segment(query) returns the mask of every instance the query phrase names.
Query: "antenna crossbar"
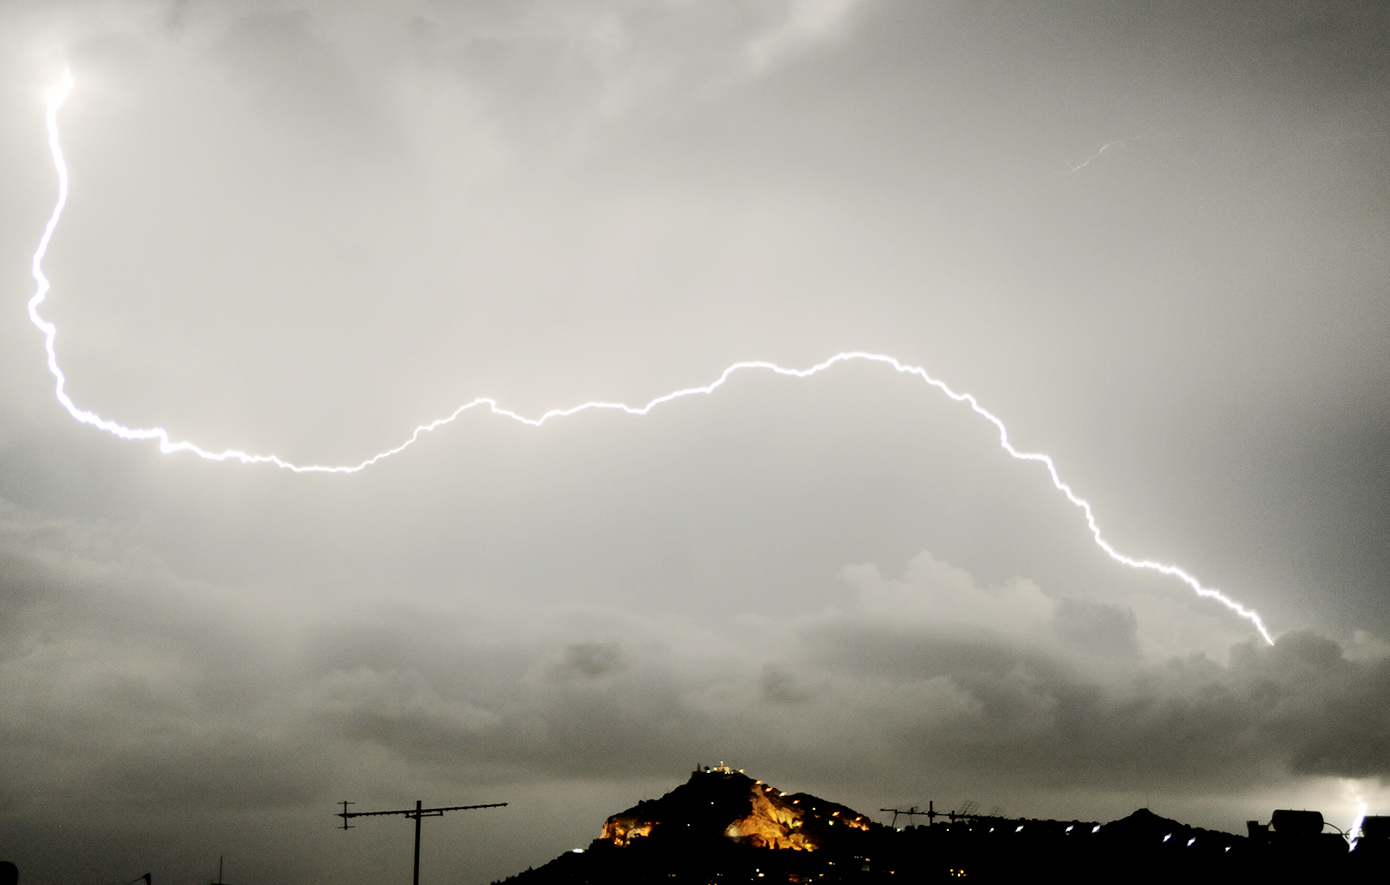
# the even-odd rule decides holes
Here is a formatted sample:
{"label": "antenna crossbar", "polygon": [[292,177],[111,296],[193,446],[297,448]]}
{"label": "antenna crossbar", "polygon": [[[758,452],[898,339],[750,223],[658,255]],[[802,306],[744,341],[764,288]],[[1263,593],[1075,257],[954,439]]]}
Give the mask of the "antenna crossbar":
{"label": "antenna crossbar", "polygon": [[412,819],[417,816],[430,817],[442,816],[447,811],[502,807],[509,804],[504,802],[447,807],[406,809],[385,811],[359,812],[340,812],[334,815],[344,819],[344,829],[350,828],[346,824],[347,819],[359,817],[374,816],[386,816],[401,815]]}

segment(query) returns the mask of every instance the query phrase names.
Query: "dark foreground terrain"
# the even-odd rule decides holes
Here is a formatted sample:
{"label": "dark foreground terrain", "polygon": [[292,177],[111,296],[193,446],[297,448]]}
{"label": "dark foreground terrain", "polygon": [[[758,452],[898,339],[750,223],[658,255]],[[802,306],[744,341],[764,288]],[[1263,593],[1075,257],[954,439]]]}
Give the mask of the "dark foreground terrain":
{"label": "dark foreground terrain", "polygon": [[1340,833],[1326,832],[1317,812],[1276,812],[1271,826],[1251,825],[1244,836],[1190,827],[1143,810],[1109,823],[1008,818],[979,815],[941,815],[929,825],[897,828],[877,824],[852,809],[805,794],[789,794],[723,767],[695,771],[689,781],[659,799],[646,801],[609,818],[592,845],[505,880],[508,885],[781,882],[806,883],[932,882],[964,878],[977,882],[1018,882],[1046,876],[1072,882],[1211,882],[1327,880],[1386,881],[1390,874],[1390,818],[1370,818],[1354,851]]}

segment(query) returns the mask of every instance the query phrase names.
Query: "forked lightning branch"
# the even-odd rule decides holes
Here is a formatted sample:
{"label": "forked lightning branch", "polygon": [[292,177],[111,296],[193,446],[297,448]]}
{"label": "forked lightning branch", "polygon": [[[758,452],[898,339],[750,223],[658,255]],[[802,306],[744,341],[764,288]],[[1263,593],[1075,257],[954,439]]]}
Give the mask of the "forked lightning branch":
{"label": "forked lightning branch", "polygon": [[58,197],[32,260],[32,273],[38,287],[28,304],[30,320],[44,333],[48,367],[55,380],[55,397],[75,420],[125,440],[158,442],[161,453],[188,452],[206,460],[254,465],[267,464],[296,473],[354,474],[406,450],[425,435],[452,423],[468,411],[479,410],[534,427],[587,411],[614,411],[630,416],[646,416],[659,407],[690,397],[712,395],[738,373],[765,372],[792,379],[807,379],[849,362],[867,362],[881,365],[897,373],[914,376],[952,400],[963,405],[996,428],[1000,446],[1014,459],[1038,463],[1046,470],[1056,488],[1082,513],[1096,545],[1113,560],[1131,568],[1156,572],[1182,581],[1201,597],[1216,601],[1251,623],[1268,644],[1274,641],[1258,613],[1214,588],[1207,587],[1178,565],[1131,557],[1115,549],[1103,536],[1091,505],[1063,481],[1050,455],[1016,449],[1002,420],[984,407],[969,393],[958,392],[920,367],[906,364],[889,355],[864,352],[842,352],[807,368],[790,368],[764,361],[744,361],[728,366],[710,383],[675,390],[638,405],[604,401],[590,401],[529,417],[506,408],[493,398],[481,397],[461,405],[450,414],[418,426],[401,444],[350,465],[295,464],[274,454],[255,454],[235,449],[212,450],[189,441],[173,439],[165,428],[131,428],[76,405],[66,392],[66,380],[56,354],[57,327],[38,313],[51,288],[41,266],[67,201],[69,181],[57,127],[57,112],[74,85],[70,72],[48,94],[46,119],[49,144],[58,179]]}

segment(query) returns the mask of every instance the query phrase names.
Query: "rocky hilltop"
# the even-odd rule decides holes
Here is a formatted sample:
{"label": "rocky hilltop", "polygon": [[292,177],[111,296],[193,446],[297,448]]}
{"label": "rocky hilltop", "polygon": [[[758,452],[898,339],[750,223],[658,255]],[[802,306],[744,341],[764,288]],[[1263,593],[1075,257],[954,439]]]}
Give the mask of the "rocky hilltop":
{"label": "rocky hilltop", "polygon": [[689,781],[657,800],[648,800],[606,819],[599,841],[626,847],[641,839],[705,841],[722,836],[732,842],[762,848],[813,851],[829,845],[836,835],[852,830],[867,832],[872,824],[866,817],[845,806],[802,793],[790,794],[723,766],[695,770]]}

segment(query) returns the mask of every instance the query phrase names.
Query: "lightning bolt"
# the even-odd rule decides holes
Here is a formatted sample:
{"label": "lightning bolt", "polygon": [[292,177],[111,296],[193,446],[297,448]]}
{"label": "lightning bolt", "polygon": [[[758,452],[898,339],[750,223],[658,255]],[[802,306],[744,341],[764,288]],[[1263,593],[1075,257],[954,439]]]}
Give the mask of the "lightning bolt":
{"label": "lightning bolt", "polygon": [[1124,140],[1115,140],[1107,143],[1080,164],[1070,167],[1069,174],[1075,174],[1086,167],[1110,149],[1114,147],[1121,147],[1125,145]]}
{"label": "lightning bolt", "polygon": [[1358,803],[1356,815],[1355,819],[1351,827],[1348,831],[1349,837],[1349,851],[1354,851],[1361,836],[1361,832],[1364,822],[1365,817],[1369,809],[1368,803],[1361,799],[1361,797],[1353,791],[1353,795]]}
{"label": "lightning bolt", "polygon": [[1216,589],[1205,586],[1194,576],[1177,565],[1131,557],[1118,551],[1103,536],[1091,505],[1063,481],[1052,458],[1045,453],[1021,451],[1011,441],[1004,421],[982,406],[972,394],[957,391],[918,366],[903,363],[892,356],[858,351],[841,352],[806,369],[788,368],[768,361],[740,361],[729,366],[711,383],[671,391],[637,406],[617,402],[591,401],[570,407],[552,409],[532,418],[505,408],[494,398],[480,397],[462,405],[448,415],[417,427],[407,441],[353,465],[295,464],[273,454],[252,454],[237,449],[209,450],[189,441],[174,441],[164,428],[130,428],[77,406],[65,391],[66,381],[55,354],[56,325],[43,319],[38,310],[51,288],[41,265],[68,198],[68,173],[61,149],[56,112],[74,87],[70,72],[65,72],[62,81],[49,92],[46,117],[49,144],[59,181],[58,198],[33,257],[32,272],[38,288],[28,303],[29,319],[44,333],[48,367],[56,382],[55,397],[75,420],[129,441],[158,441],[160,453],[188,452],[209,461],[269,464],[296,473],[354,474],[412,447],[422,436],[450,424],[469,411],[480,409],[537,428],[551,421],[589,411],[612,411],[643,417],[659,406],[690,397],[710,395],[727,384],[736,373],[762,371],[785,377],[803,379],[815,376],[843,363],[868,362],[887,366],[899,373],[916,377],[958,403],[964,404],[996,428],[1000,446],[1014,459],[1042,464],[1057,489],[1082,512],[1094,541],[1112,560],[1134,569],[1151,571],[1177,579],[1188,585],[1198,596],[1218,602],[1252,624],[1269,645],[1274,641],[1259,614]]}

